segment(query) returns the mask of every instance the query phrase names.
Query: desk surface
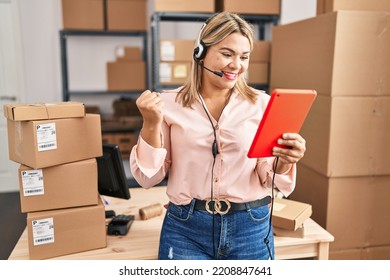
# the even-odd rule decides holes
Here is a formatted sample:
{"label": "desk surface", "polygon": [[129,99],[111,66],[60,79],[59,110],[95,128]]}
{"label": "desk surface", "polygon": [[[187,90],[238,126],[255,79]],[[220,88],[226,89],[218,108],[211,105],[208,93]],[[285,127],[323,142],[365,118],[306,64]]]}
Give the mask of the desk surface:
{"label": "desk surface", "polygon": [[[141,220],[138,212],[140,208],[156,203],[166,204],[168,200],[165,187],[155,187],[148,190],[140,188],[130,189],[131,197],[129,201],[109,197],[105,197],[109,204],[106,208],[108,210],[115,210],[117,214],[130,214],[135,215],[135,219],[127,236],[107,236],[107,247],[101,249],[93,250],[57,257],[52,259],[68,259],[79,260],[83,259],[94,260],[109,259],[114,260],[123,259],[130,260],[141,259],[148,260],[157,258],[160,232],[164,216],[162,215],[146,220]],[[329,242],[333,241],[334,237],[312,220],[308,219],[304,224],[305,230],[305,238],[295,238],[275,236],[275,255],[277,259],[287,259],[312,257],[322,259],[328,259]],[[19,240],[9,258],[11,260],[24,260],[29,259],[27,229],[22,234]]]}

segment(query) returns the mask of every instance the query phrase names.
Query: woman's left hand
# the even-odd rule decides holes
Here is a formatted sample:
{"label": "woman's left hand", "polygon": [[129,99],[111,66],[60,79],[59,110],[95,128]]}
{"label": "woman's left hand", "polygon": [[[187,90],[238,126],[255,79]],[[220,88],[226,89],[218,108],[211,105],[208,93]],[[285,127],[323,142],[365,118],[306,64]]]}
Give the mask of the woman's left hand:
{"label": "woman's left hand", "polygon": [[276,147],[273,148],[273,154],[275,157],[279,157],[279,162],[283,164],[292,164],[296,163],[303,157],[306,150],[306,142],[304,138],[300,134],[294,133],[284,133],[280,139],[276,142],[280,145],[287,146],[286,148]]}

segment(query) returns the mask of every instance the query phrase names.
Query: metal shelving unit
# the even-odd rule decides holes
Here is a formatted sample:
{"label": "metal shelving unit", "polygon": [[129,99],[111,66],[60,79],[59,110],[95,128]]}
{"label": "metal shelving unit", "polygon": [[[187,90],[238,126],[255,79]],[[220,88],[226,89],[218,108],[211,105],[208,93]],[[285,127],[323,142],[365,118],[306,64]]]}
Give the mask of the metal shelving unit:
{"label": "metal shelving unit", "polygon": [[[159,47],[160,45],[160,26],[161,22],[198,22],[203,23],[214,13],[189,13],[167,12],[155,12],[151,18],[151,56],[151,66],[152,70],[151,85],[152,89],[156,91],[160,91],[167,88],[171,88],[175,86],[169,85],[170,86],[161,85],[159,79],[160,75],[159,71],[160,53]],[[279,16],[275,15],[240,15],[250,23],[258,26],[258,34],[260,40],[264,40],[266,32],[266,25],[269,24],[277,25],[279,21]],[[261,89],[267,89],[269,85],[252,85]]]}
{"label": "metal shelving unit", "polygon": [[[132,32],[110,31],[100,31],[78,30],[60,30],[60,43],[61,59],[62,81],[62,85],[63,101],[69,101],[72,95],[104,95],[109,93],[113,93],[123,95],[135,94],[135,93],[139,94],[139,91],[113,91],[115,92],[107,91],[70,91],[69,88],[68,65],[67,40],[69,36],[100,36],[123,37],[140,37],[143,41],[143,60],[147,63],[148,59],[147,52],[147,32],[140,31]],[[146,84],[149,85],[147,69],[146,68]]]}

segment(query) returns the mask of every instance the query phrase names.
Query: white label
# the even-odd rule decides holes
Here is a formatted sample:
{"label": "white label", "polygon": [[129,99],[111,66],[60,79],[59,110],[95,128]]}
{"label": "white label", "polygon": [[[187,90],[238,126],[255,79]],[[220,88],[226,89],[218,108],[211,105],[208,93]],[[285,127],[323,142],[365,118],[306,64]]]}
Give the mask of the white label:
{"label": "white label", "polygon": [[23,192],[24,196],[29,196],[44,195],[44,186],[43,173],[42,169],[37,169],[39,170],[25,170],[21,171],[22,182]]}
{"label": "white label", "polygon": [[160,81],[163,82],[168,82],[172,81],[172,74],[171,65],[167,63],[161,63],[160,66],[159,71],[160,69]]}
{"label": "white label", "polygon": [[160,46],[161,50],[160,55],[161,53],[161,58],[159,58],[163,61],[173,61],[175,57],[175,47],[173,43],[169,41],[163,41]]}
{"label": "white label", "polygon": [[36,126],[37,140],[38,150],[39,152],[44,151],[50,150],[57,149],[56,130],[55,123],[49,123],[47,124],[39,124]]}
{"label": "white label", "polygon": [[33,220],[32,223],[33,242],[34,246],[36,246],[44,244],[54,243],[54,227],[53,218],[45,218],[47,219]]}

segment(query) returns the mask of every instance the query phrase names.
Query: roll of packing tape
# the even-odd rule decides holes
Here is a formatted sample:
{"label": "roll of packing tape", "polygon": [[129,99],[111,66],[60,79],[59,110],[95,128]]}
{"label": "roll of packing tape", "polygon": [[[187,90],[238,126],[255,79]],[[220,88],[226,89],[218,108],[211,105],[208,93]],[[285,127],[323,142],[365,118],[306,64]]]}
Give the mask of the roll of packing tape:
{"label": "roll of packing tape", "polygon": [[162,205],[158,203],[157,203],[139,209],[139,213],[140,217],[142,220],[146,220],[154,217],[159,216],[162,214]]}

